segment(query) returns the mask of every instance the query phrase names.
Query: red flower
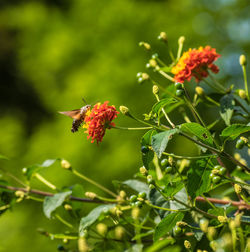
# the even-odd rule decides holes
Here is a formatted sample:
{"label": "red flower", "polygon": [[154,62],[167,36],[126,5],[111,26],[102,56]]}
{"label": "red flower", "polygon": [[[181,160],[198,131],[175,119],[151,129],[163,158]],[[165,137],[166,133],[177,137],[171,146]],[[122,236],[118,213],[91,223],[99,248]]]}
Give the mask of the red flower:
{"label": "red flower", "polygon": [[109,106],[107,101],[106,100],[103,104],[99,103],[98,103],[92,108],[93,109],[88,111],[84,120],[84,124],[83,127],[87,129],[84,133],[88,133],[87,139],[91,138],[91,143],[93,143],[95,139],[97,143],[101,142],[105,134],[106,129],[110,129],[111,127],[116,125],[112,122],[116,117],[119,112],[116,110],[115,106]]}
{"label": "red flower", "polygon": [[182,84],[185,80],[190,81],[192,77],[196,77],[195,78],[198,83],[203,78],[208,76],[208,70],[210,70],[215,73],[218,73],[219,69],[216,65],[212,63],[220,57],[220,55],[216,53],[216,49],[209,47],[211,46],[206,46],[205,48],[201,47],[198,49],[189,49],[189,51],[185,52],[179,60],[177,64],[172,68],[171,73],[175,74],[174,78],[176,82],[181,82]]}

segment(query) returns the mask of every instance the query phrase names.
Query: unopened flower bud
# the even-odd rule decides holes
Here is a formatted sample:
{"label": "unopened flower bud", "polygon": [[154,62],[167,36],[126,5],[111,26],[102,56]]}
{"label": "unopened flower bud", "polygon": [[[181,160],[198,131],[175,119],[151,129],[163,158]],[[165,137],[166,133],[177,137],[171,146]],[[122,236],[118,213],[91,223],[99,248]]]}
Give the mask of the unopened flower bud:
{"label": "unopened flower bud", "polygon": [[25,194],[25,192],[19,190],[15,192],[15,196],[20,198],[24,198]]}
{"label": "unopened flower bud", "polygon": [[235,223],[236,227],[240,227],[241,223],[241,218],[243,214],[237,214],[235,217]]}
{"label": "unopened flower bud", "polygon": [[198,86],[195,88],[196,93],[200,96],[201,96],[201,97],[205,95],[204,89],[202,87]]}
{"label": "unopened flower bud", "polygon": [[146,176],[148,172],[146,168],[144,167],[140,167],[139,171],[140,171],[141,174],[145,176],[145,174]]}
{"label": "unopened flower bud", "polygon": [[168,157],[168,161],[171,167],[172,165],[173,167],[174,161],[174,160],[172,156],[170,156]]}
{"label": "unopened flower bud", "polygon": [[140,213],[140,209],[138,207],[134,207],[131,212],[131,215],[134,220],[138,219]]}
{"label": "unopened flower bud", "polygon": [[207,236],[210,241],[214,239],[216,235],[216,229],[213,227],[208,227]]}
{"label": "unopened flower bud", "polygon": [[240,163],[246,166],[247,166],[247,163],[245,159],[241,158],[239,161]]}
{"label": "unopened flower bud", "polygon": [[72,206],[68,204],[65,204],[64,207],[66,211],[71,211],[72,210]]}
{"label": "unopened flower bud", "polygon": [[246,91],[242,89],[239,89],[238,92],[239,97],[243,99],[246,99],[247,98]]}
{"label": "unopened flower bud", "polygon": [[149,79],[149,75],[146,73],[142,73],[141,78],[144,80],[148,80]]}
{"label": "unopened flower bud", "polygon": [[231,230],[235,230],[236,226],[236,224],[234,220],[231,220],[229,223],[229,227]]}
{"label": "unopened flower bud", "polygon": [[227,217],[223,216],[218,216],[217,218],[220,223],[226,223],[227,221]]}
{"label": "unopened flower bud", "polygon": [[234,156],[235,159],[239,161],[241,159],[241,155],[239,153],[235,153]]}
{"label": "unopened flower bud", "polygon": [[122,190],[119,192],[119,195],[123,200],[126,196],[126,192]]}
{"label": "unopened flower bud", "polygon": [[186,249],[190,249],[191,247],[191,243],[187,240],[184,241],[184,246]]}
{"label": "unopened flower bud", "polygon": [[154,95],[158,94],[159,92],[159,87],[157,85],[153,85],[153,86],[152,90]]}
{"label": "unopened flower bud", "polygon": [[185,40],[185,38],[186,37],[183,36],[179,37],[178,42],[179,45],[183,44]]}
{"label": "unopened flower bud", "polygon": [[149,62],[150,66],[154,68],[157,66],[157,61],[154,59],[150,59]]}
{"label": "unopened flower bud", "polygon": [[238,184],[234,184],[234,189],[237,194],[240,194],[242,190],[242,187]]}
{"label": "unopened flower bud", "polygon": [[25,174],[26,174],[28,170],[25,166],[22,170],[22,173]]}
{"label": "unopened flower bud", "polygon": [[209,222],[207,219],[203,219],[201,220],[200,221],[200,227],[203,232],[206,233],[208,232],[208,228]]}
{"label": "unopened flower bud", "polygon": [[116,216],[119,217],[124,213],[119,209],[117,208],[115,212]]}
{"label": "unopened flower bud", "polygon": [[141,42],[140,41],[139,46],[143,47],[147,50],[150,50],[151,48],[150,44],[149,44],[145,42]]}
{"label": "unopened flower bud", "polygon": [[98,223],[96,227],[97,231],[100,235],[105,236],[107,232],[108,228],[106,224],[102,223]]}
{"label": "unopened flower bud", "polygon": [[158,37],[159,40],[163,40],[163,41],[167,42],[168,39],[167,36],[166,32],[161,32],[159,36]]}
{"label": "unopened flower bud", "polygon": [[86,238],[84,237],[80,237],[78,240],[78,251],[81,252],[85,252],[89,251],[89,249],[88,245],[86,241]]}
{"label": "unopened flower bud", "polygon": [[63,159],[61,161],[61,167],[65,169],[70,169],[71,167],[71,165],[67,160]]}
{"label": "unopened flower bud", "polygon": [[182,221],[180,221],[175,224],[179,227],[183,227],[187,226],[187,223]]}
{"label": "unopened flower bud", "polygon": [[94,199],[98,196],[94,193],[92,192],[85,192],[85,195],[87,198]]}
{"label": "unopened flower bud", "polygon": [[241,56],[240,54],[239,61],[240,65],[245,66],[247,63],[246,56],[242,54]]}
{"label": "unopened flower bud", "polygon": [[121,226],[117,226],[114,231],[115,233],[115,238],[119,240],[121,240],[123,237],[125,233],[124,228]]}
{"label": "unopened flower bud", "polygon": [[65,238],[63,239],[63,243],[67,244],[68,242],[69,244],[69,240]]}
{"label": "unopened flower bud", "polygon": [[213,169],[212,172],[212,174],[217,175],[219,174],[219,170],[215,169]]}
{"label": "unopened flower bud", "polygon": [[126,115],[129,114],[129,109],[125,106],[120,106],[119,108],[122,114]]}

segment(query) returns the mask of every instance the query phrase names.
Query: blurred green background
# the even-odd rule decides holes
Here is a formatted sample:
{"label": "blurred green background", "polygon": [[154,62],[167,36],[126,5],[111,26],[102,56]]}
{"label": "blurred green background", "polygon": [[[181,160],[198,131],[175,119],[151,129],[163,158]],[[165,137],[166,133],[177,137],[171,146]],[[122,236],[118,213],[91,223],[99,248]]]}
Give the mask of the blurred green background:
{"label": "blurred green background", "polygon": [[[240,54],[248,54],[250,49],[250,3],[246,0],[167,0],[124,0],[120,1],[110,0],[106,1],[90,0],[29,0],[0,1],[0,69],[1,73],[0,92],[0,153],[9,157],[11,161],[1,161],[0,166],[22,178],[21,168],[36,163],[42,163],[45,159],[61,157],[70,161],[73,167],[106,186],[112,188],[112,180],[124,180],[132,177],[141,165],[140,148],[140,138],[144,132],[132,132],[113,130],[108,131],[100,145],[90,144],[82,130],[74,135],[70,131],[72,121],[56,112],[83,107],[82,96],[90,103],[109,101],[117,107],[126,105],[138,116],[148,112],[155,101],[152,95],[150,82],[139,86],[136,80],[136,72],[145,71],[145,65],[150,55],[137,45],[141,41],[147,41],[162,58],[169,62],[166,47],[156,39],[161,31],[166,31],[172,48],[176,50],[178,37],[184,34],[186,38],[184,50],[193,47],[212,45],[223,57],[218,60],[221,70],[218,77],[227,80],[228,85],[233,84],[242,86],[242,75],[238,60]],[[56,233],[64,232],[65,228],[57,220],[47,220],[42,211],[42,204],[26,201],[15,206],[13,211],[9,211],[0,217],[0,251],[56,251],[58,241],[52,241],[36,232],[37,227]],[[76,183],[81,183],[87,191],[96,189],[74,177],[58,165],[54,165],[41,173],[59,187],[64,185],[69,186]],[[178,140],[171,148],[180,153],[191,154],[196,151],[187,141],[184,147]],[[134,126],[138,124],[120,115],[116,122],[119,126]],[[34,187],[49,190],[38,182],[33,182]],[[83,204],[83,209],[87,211],[91,206]],[[163,80],[162,85],[167,86],[168,82]],[[176,114],[172,113],[173,121]]]}

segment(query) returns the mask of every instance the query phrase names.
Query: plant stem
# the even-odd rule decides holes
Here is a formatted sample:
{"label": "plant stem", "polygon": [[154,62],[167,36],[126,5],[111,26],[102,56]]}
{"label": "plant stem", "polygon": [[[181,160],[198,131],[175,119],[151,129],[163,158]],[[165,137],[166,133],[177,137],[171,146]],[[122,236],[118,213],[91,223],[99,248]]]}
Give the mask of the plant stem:
{"label": "plant stem", "polygon": [[164,152],[162,154],[164,155],[171,156],[178,159],[191,159],[189,160],[196,159],[200,159],[213,157],[216,158],[217,156],[217,154],[204,155],[198,156],[186,156],[176,155],[172,153],[168,153]]}
{"label": "plant stem", "polygon": [[172,82],[175,82],[174,78],[169,75],[163,71],[158,69],[156,69],[160,74]]}
{"label": "plant stem", "polygon": [[62,218],[60,215],[56,214],[55,213],[55,217],[61,222],[68,227],[72,229],[73,229],[73,225],[72,225]]}
{"label": "plant stem", "polygon": [[74,169],[70,170],[72,171],[72,173],[86,181],[92,184],[102,190],[114,197],[115,197],[116,199],[117,195],[105,187],[96,182],[91,179],[80,173]]}
{"label": "plant stem", "polygon": [[154,127],[150,126],[152,127],[126,127],[114,126],[110,126],[115,129],[128,130],[144,130],[151,129]]}
{"label": "plant stem", "polygon": [[39,180],[41,182],[53,190],[57,190],[56,186],[55,185],[51,183],[38,173],[35,173],[33,176]]}

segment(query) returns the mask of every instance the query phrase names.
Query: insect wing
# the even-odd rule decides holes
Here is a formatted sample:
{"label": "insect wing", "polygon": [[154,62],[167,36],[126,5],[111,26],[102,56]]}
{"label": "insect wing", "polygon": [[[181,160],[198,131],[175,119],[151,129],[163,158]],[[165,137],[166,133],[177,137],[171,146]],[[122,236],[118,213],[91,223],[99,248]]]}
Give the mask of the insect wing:
{"label": "insect wing", "polygon": [[60,113],[68,116],[74,119],[75,119],[79,120],[81,116],[81,109],[77,109],[69,111],[58,112]]}

